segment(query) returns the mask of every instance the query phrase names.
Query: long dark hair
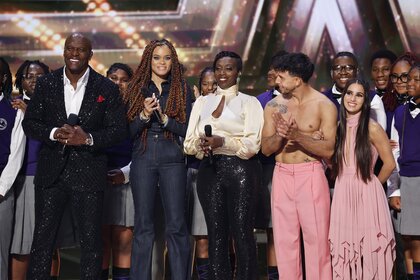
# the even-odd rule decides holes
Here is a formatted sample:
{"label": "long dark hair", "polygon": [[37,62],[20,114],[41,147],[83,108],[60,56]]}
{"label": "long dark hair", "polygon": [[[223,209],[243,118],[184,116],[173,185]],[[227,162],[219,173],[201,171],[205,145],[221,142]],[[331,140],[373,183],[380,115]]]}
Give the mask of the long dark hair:
{"label": "long dark hair", "polygon": [[[12,76],[9,65],[6,60],[2,57],[0,57],[0,92],[3,92],[4,96],[6,100],[10,100],[12,91],[13,90],[12,85]],[[4,82],[3,81],[3,77],[5,74],[6,78]]]}
{"label": "long dark hair", "polygon": [[23,93],[23,78],[27,76],[30,65],[37,65],[43,70],[44,74],[48,74],[50,71],[48,66],[38,60],[25,60],[20,66],[17,71],[16,74],[15,87],[19,90],[19,94],[22,95]]}
{"label": "long dark hair", "polygon": [[[372,164],[371,145],[369,135],[370,108],[369,91],[369,83],[361,79],[352,79],[347,82],[343,92],[346,93],[350,85],[355,84],[361,84],[364,90],[364,101],[362,107],[356,134],[355,154],[357,172],[357,176],[363,180],[366,184],[371,178],[371,168]],[[350,160],[345,158],[345,143],[347,131],[346,120],[347,115],[344,103],[344,97],[341,102],[339,113],[340,115],[340,121],[337,129],[335,149],[332,159],[333,166],[332,171],[333,179],[340,175],[343,169],[344,160]]]}

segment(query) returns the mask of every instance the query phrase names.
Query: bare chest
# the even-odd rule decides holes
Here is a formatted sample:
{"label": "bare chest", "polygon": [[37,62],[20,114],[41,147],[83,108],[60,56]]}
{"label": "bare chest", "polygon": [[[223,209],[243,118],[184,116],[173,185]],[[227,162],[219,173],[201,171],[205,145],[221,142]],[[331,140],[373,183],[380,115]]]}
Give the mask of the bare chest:
{"label": "bare chest", "polygon": [[295,120],[298,127],[301,132],[311,133],[315,131],[319,130],[321,121],[320,120],[319,109],[314,106],[301,105],[299,106],[289,106],[288,118]]}

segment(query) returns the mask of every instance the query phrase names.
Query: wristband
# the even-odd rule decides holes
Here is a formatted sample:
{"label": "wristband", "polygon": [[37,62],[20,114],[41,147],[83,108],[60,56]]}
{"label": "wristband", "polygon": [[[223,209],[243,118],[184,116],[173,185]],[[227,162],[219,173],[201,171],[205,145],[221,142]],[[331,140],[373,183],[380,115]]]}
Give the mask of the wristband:
{"label": "wristband", "polygon": [[150,121],[150,117],[146,116],[146,113],[145,115],[144,111],[143,109],[140,113],[139,118],[140,116],[140,120],[142,120],[142,121],[147,123],[148,122]]}

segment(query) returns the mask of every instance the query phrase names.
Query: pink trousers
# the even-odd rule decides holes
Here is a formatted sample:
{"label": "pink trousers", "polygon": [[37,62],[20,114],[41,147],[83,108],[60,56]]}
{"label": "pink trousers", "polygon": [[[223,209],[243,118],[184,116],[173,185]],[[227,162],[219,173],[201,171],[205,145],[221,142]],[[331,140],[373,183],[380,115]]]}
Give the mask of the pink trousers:
{"label": "pink trousers", "polygon": [[332,280],[332,272],[328,239],[330,207],[330,195],[327,181],[322,164],[318,162],[295,164],[285,164],[277,162],[273,175],[271,200],[275,250],[277,259],[277,263],[281,280],[302,280],[300,231],[302,231],[304,244],[306,275],[307,280]]}

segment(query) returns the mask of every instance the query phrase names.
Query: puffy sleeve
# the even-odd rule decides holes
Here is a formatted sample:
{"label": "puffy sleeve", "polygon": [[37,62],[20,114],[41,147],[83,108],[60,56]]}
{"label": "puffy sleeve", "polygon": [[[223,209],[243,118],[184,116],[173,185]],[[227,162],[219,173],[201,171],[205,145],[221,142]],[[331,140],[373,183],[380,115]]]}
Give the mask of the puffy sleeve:
{"label": "puffy sleeve", "polygon": [[224,146],[221,148],[235,152],[235,155],[242,159],[249,159],[257,154],[261,147],[261,141],[262,129],[264,121],[263,116],[263,110],[261,105],[255,97],[251,97],[244,105],[243,109],[244,119],[244,129],[242,137],[237,137],[226,135],[225,136]]}
{"label": "puffy sleeve", "polygon": [[204,101],[203,97],[199,97],[195,102],[191,112],[185,139],[184,140],[184,152],[189,155],[195,155],[198,159],[202,159],[204,155],[203,151],[199,148],[200,140],[200,135],[198,127],[199,127],[200,115],[203,107]]}

